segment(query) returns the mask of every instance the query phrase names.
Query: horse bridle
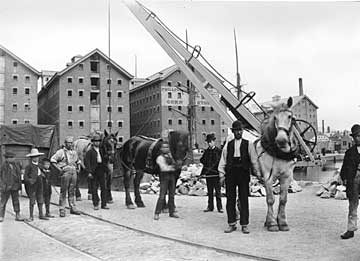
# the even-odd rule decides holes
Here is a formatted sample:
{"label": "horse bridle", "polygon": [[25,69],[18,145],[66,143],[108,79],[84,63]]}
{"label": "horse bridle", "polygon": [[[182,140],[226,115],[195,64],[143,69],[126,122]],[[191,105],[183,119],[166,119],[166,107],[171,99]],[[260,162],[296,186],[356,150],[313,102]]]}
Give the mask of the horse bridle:
{"label": "horse bridle", "polygon": [[282,112],[286,111],[291,113],[291,123],[289,127],[290,128],[286,128],[282,126],[277,126],[276,122],[274,123],[277,133],[280,130],[284,131],[289,139],[290,142],[290,135],[291,129],[293,125],[295,120],[293,116],[293,112],[291,110],[287,109],[283,110],[280,110],[280,112]]}

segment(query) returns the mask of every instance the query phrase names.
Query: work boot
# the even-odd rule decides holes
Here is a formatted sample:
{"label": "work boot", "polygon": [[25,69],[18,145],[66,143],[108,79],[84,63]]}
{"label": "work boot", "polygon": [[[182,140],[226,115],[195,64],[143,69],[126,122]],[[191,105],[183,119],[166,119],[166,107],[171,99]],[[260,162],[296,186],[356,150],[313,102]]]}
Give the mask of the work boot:
{"label": "work boot", "polygon": [[250,232],[247,226],[248,225],[243,225],[242,228],[242,233],[247,234],[251,233]]}
{"label": "work boot", "polygon": [[26,219],[20,216],[20,212],[16,212],[16,215],[15,220],[18,221],[23,221]]}
{"label": "work boot", "polygon": [[237,229],[235,225],[229,225],[227,229],[224,230],[224,233],[231,233]]}
{"label": "work boot", "polygon": [[61,217],[65,217],[66,216],[65,212],[66,211],[61,209],[59,213],[60,218]]}
{"label": "work boot", "polygon": [[341,239],[348,239],[354,237],[354,231],[346,231],[345,233],[341,235]]}
{"label": "work boot", "polygon": [[49,218],[44,215],[43,212],[43,204],[38,204],[39,215],[39,219],[44,220],[49,220]]}
{"label": "work boot", "polygon": [[81,201],[82,200],[81,197],[76,197],[76,201]]}
{"label": "work boot", "polygon": [[107,204],[113,204],[115,202],[111,199],[107,201]]}
{"label": "work boot", "polygon": [[74,209],[71,209],[70,212],[70,214],[79,215],[81,214],[78,210]]}
{"label": "work boot", "polygon": [[5,217],[0,217],[0,223],[3,222],[4,218]]}
{"label": "work boot", "polygon": [[214,209],[206,208],[206,209],[202,211],[204,212],[212,212],[213,210]]}
{"label": "work boot", "polygon": [[50,212],[50,205],[48,204],[45,205],[46,212],[45,216],[49,218],[53,218],[56,216],[51,215]]}
{"label": "work boot", "polygon": [[159,214],[154,214],[154,220],[159,220]]}
{"label": "work boot", "polygon": [[220,213],[223,213],[225,211],[222,209],[218,209],[219,214]]}
{"label": "work boot", "polygon": [[180,218],[180,217],[177,213],[173,213],[168,215],[170,216],[168,217],[176,218]]}

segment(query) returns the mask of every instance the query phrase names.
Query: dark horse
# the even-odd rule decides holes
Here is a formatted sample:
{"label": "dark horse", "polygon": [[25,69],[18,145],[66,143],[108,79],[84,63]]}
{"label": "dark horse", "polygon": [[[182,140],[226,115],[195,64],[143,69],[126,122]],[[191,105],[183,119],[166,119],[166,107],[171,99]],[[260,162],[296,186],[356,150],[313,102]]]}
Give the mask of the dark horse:
{"label": "dark horse", "polygon": [[[134,136],[125,142],[119,152],[116,156],[116,161],[118,161],[120,171],[124,179],[124,184],[126,195],[125,201],[126,205],[129,209],[135,208],[131,198],[129,189],[130,187],[131,175],[135,173],[134,184],[135,203],[137,207],[145,207],[140,194],[139,186],[145,170],[148,172],[149,168],[156,171],[156,164],[155,162],[156,158],[159,154],[161,145],[164,141],[160,139],[158,140],[142,136]],[[171,153],[178,166],[182,166],[186,158],[188,150],[188,133],[181,131],[170,131],[168,135],[168,141]],[[178,175],[182,169],[178,168]]]}
{"label": "dark horse", "polygon": [[[298,142],[293,132],[293,114],[290,108],[292,105],[292,98],[290,97],[286,104],[281,104],[275,107],[273,112],[268,118],[264,120],[261,127],[262,131],[260,141],[254,143],[258,159],[259,169],[265,183],[266,195],[266,200],[268,208],[265,225],[269,231],[288,231],[289,229],[286,218],[285,209],[289,184],[293,178],[293,171],[296,162],[295,160],[299,149]],[[278,209],[277,218],[275,218],[273,208],[275,200],[273,193],[273,182],[278,179],[280,183],[279,205]]]}
{"label": "dark horse", "polygon": [[[107,199],[108,201],[112,201],[111,186],[112,172],[112,168],[111,164],[114,162],[115,149],[117,142],[117,136],[118,132],[114,133],[108,133],[105,129],[103,133],[95,133],[100,135],[101,139],[100,148],[100,152],[103,157],[102,162],[105,166],[107,171],[106,179]],[[79,158],[81,161],[81,168],[83,172],[85,169],[84,163],[84,159],[86,152],[90,149],[91,145],[91,140],[85,137],[75,140],[74,144],[74,148],[77,153]],[[88,185],[88,194],[91,195],[91,190],[89,182]]]}

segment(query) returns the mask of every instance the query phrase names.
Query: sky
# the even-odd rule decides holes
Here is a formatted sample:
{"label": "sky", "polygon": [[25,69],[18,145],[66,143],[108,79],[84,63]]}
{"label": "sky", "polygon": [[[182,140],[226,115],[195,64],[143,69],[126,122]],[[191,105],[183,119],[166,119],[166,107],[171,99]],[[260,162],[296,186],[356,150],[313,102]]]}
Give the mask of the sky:
{"label": "sky", "polygon": [[[321,130],[321,120],[333,130],[349,130],[354,123],[360,123],[360,16],[360,2],[281,2],[203,1],[140,1],[150,9],[175,33],[184,39],[186,29],[190,45],[200,45],[202,53],[219,72],[235,84],[236,69],[233,32],[234,28],[237,35],[240,73],[245,92],[254,91],[256,102],[269,101],[274,94],[285,97],[298,95],[298,77],[303,78],[304,93],[318,106],[318,125]],[[62,70],[72,57],[79,54],[85,55],[97,47],[108,55],[108,0],[2,0],[0,7],[0,44],[5,47],[38,70]],[[110,21],[111,25],[110,56],[131,74],[135,76],[135,54],[137,58],[137,76],[145,78],[173,64],[171,59],[127,8],[123,1],[110,0]]]}

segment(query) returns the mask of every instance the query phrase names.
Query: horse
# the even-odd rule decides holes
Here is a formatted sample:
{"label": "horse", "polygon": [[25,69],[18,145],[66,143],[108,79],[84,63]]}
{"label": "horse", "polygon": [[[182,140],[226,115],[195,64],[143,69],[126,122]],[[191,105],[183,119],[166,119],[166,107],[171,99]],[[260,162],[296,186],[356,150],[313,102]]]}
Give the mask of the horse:
{"label": "horse", "polygon": [[[291,96],[287,102],[274,107],[272,114],[261,123],[261,138],[254,142],[255,149],[257,156],[258,168],[265,186],[266,192],[267,212],[265,226],[270,231],[288,231],[289,227],[286,219],[285,208],[287,201],[287,196],[289,185],[293,177],[293,170],[295,166],[296,160],[299,150],[299,144],[293,132],[293,127],[294,121],[293,114],[290,108],[293,102]],[[276,220],[274,214],[273,207],[275,200],[273,192],[273,182],[277,180],[280,182],[280,190],[278,211]]]}
{"label": "horse", "polygon": [[[160,139],[157,140],[143,136],[133,136],[125,142],[116,154],[115,158],[118,163],[118,167],[123,178],[125,190],[125,203],[128,209],[133,209],[137,207],[146,207],[142,200],[139,189],[141,180],[145,172],[150,173],[155,173],[159,170],[156,169],[156,158],[160,153],[160,148],[162,143],[167,141]],[[182,166],[186,160],[188,149],[188,133],[183,131],[170,131],[167,136],[171,154],[178,166]],[[134,180],[134,186],[135,206],[131,198],[130,191],[130,183],[132,175],[135,175]],[[178,167],[176,175],[180,174],[182,168]]]}
{"label": "horse", "polygon": [[[102,163],[107,166],[106,185],[107,189],[108,201],[112,201],[111,189],[111,185],[112,169],[111,165],[113,162],[115,153],[115,149],[117,142],[117,136],[118,132],[114,133],[108,133],[105,129],[104,132],[105,133],[97,132],[93,134],[99,134],[101,138],[100,148],[99,148],[101,155],[103,155]],[[74,149],[77,153],[80,160],[80,165],[81,167],[80,172],[84,172],[85,170],[84,160],[86,152],[91,148],[91,140],[87,137],[81,137],[74,141]],[[91,192],[90,182],[88,182],[88,198],[90,198]],[[78,182],[77,184],[77,191],[78,189]]]}

